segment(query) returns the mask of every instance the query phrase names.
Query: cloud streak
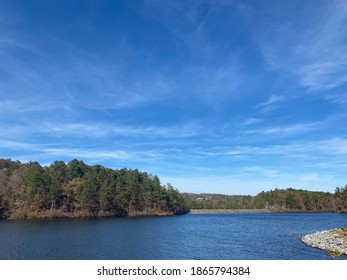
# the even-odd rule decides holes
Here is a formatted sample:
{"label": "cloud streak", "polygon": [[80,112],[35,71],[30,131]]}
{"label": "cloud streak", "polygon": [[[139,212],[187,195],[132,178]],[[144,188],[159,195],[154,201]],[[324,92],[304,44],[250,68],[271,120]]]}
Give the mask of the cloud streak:
{"label": "cloud streak", "polygon": [[9,150],[22,150],[26,151],[28,155],[31,154],[36,158],[47,157],[54,159],[52,160],[61,159],[71,159],[76,158],[85,160],[98,161],[115,160],[137,162],[143,162],[155,160],[158,160],[163,156],[159,153],[151,150],[145,151],[135,151],[112,149],[108,149],[85,147],[86,148],[81,147],[77,148],[71,147],[61,147],[57,144],[53,144],[49,145],[45,144],[37,144],[12,141],[4,139],[0,139],[0,143],[3,148],[7,148]]}
{"label": "cloud streak", "polygon": [[326,124],[319,122],[313,122],[309,123],[302,123],[287,125],[268,127],[262,127],[258,129],[248,130],[244,131],[244,133],[249,134],[268,135],[276,137],[288,137],[292,136],[303,135],[312,132],[312,131],[321,130]]}
{"label": "cloud streak", "polygon": [[137,126],[113,124],[97,123],[64,123],[66,124],[58,123],[44,123],[37,126],[36,133],[42,133],[50,135],[55,135],[61,137],[69,136],[78,137],[98,138],[103,137],[136,137],[155,138],[157,137],[167,139],[187,138],[196,136],[200,134],[203,126],[197,123],[185,123],[164,127],[150,125],[146,126]]}
{"label": "cloud streak", "polygon": [[[70,9],[64,10],[64,17],[47,3],[40,3],[40,17],[36,13],[38,7],[10,1],[0,5],[0,131],[0,156],[21,159],[38,160],[46,163],[57,159],[68,160],[75,158],[114,167],[116,163],[131,168],[140,167],[167,178],[177,177],[177,183],[185,182],[186,188],[203,186],[224,192],[247,193],[247,189],[258,189],[267,186],[284,186],[286,182],[307,184],[330,179],[332,183],[343,182],[346,162],[346,106],[347,62],[346,36],[347,10],[344,1],[292,1],[287,3],[276,1],[262,3],[238,1],[107,1],[101,4],[76,3],[68,1]],[[236,186],[244,188],[239,192]]]}
{"label": "cloud streak", "polygon": [[[347,80],[346,69],[347,71],[347,48],[344,42],[346,38],[345,28],[347,21],[347,8],[344,1],[320,1],[320,7],[316,7],[316,3],[308,1],[304,3],[301,1],[299,5],[304,12],[298,12],[296,17],[288,17],[291,13],[291,9],[297,11],[298,7],[296,5],[290,6],[289,10],[282,10],[276,5],[270,9],[276,10],[276,14],[267,20],[263,16],[269,12],[269,6],[262,11],[259,24],[260,28],[255,35],[260,45],[265,61],[270,68],[288,75],[294,75],[300,86],[310,91],[327,90],[335,88],[346,84]],[[315,9],[311,8],[314,4]]]}

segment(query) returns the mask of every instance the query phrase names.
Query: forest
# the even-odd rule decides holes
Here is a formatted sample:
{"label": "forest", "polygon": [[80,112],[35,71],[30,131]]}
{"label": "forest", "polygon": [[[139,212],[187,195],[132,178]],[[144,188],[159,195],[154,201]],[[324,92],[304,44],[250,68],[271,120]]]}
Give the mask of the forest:
{"label": "forest", "polygon": [[192,209],[265,209],[276,212],[347,212],[347,186],[335,189],[335,193],[312,191],[291,188],[264,191],[254,196],[244,195],[204,194],[181,193],[170,184],[162,185],[158,177],[136,169],[132,170],[124,168],[117,170],[104,167],[100,165],[87,165],[82,161],[74,159],[66,163],[62,161],[56,161],[48,166],[41,166],[38,162],[34,161],[23,163],[9,159],[0,159],[0,219],[52,218],[75,217],[139,216],[166,215],[173,215],[186,214]]}
{"label": "forest", "polygon": [[190,212],[183,196],[171,184],[161,185],[159,178],[145,172],[125,169],[116,170],[97,165],[90,166],[81,161],[75,159],[68,162],[56,161],[49,166],[42,166],[37,162],[23,163],[9,159],[0,159],[0,218],[5,219],[48,218],[75,217],[124,216],[169,215],[184,214]]}
{"label": "forest", "polygon": [[277,189],[268,191],[264,191],[254,196],[246,195],[233,195],[211,194],[201,194],[183,193],[183,195],[187,201],[188,205],[191,209],[266,209],[277,212],[347,212],[347,186],[339,188],[336,188],[335,193],[312,191],[291,188],[285,189]]}

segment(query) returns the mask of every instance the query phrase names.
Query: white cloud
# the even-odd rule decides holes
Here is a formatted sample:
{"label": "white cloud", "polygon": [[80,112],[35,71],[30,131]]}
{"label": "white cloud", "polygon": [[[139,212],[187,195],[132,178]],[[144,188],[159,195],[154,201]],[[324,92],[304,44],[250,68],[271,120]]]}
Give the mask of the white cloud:
{"label": "white cloud", "polygon": [[219,147],[194,150],[195,155],[201,155],[205,157],[220,157],[224,156],[229,157],[237,157],[238,160],[247,160],[251,159],[263,161],[265,156],[267,160],[264,164],[274,158],[283,157],[287,160],[294,158],[299,158],[308,160],[312,159],[314,164],[319,162],[314,162],[318,158],[326,160],[327,159],[332,159],[345,158],[347,154],[347,139],[339,137],[324,140],[308,141],[298,140],[285,144],[270,144],[261,146],[253,145],[240,145],[229,147]]}
{"label": "white cloud", "polygon": [[256,147],[246,147],[245,150],[249,149],[252,152],[263,154],[272,154],[287,155],[295,157],[297,156],[304,155],[318,156],[322,155],[327,156],[325,155],[343,156],[347,155],[347,139],[337,137],[325,140],[311,141],[304,141],[283,145],[275,145],[267,147],[262,148]]}
{"label": "white cloud", "polygon": [[160,25],[164,26],[172,36],[176,47],[183,50],[189,54],[184,62],[182,70],[171,78],[174,82],[174,91],[183,92],[184,96],[183,101],[186,98],[198,100],[213,107],[215,109],[226,100],[238,98],[245,93],[241,92],[241,86],[245,83],[247,74],[243,69],[242,60],[242,52],[235,50],[233,45],[229,41],[230,37],[237,36],[229,29],[224,29],[225,36],[214,36],[222,30],[216,29],[215,22],[215,18],[221,15],[221,11],[228,9],[230,12],[228,18],[225,19],[226,25],[229,19],[236,15],[238,8],[233,5],[230,1],[219,1],[215,2],[211,1],[171,1],[167,2],[157,1],[146,1],[145,9],[141,7],[141,12],[146,17],[154,18]]}
{"label": "white cloud", "polygon": [[271,95],[266,102],[261,103],[256,106],[261,107],[266,107],[270,105],[272,105],[276,103],[281,102],[285,100],[284,96],[276,95]]}
{"label": "white cloud", "polygon": [[[53,145],[45,144],[27,143],[7,140],[5,139],[0,139],[0,143],[1,147],[6,148],[8,152],[21,150],[26,152],[26,154],[31,154],[36,158],[40,158],[44,157],[45,159],[53,157],[55,161],[58,158],[76,158],[85,160],[89,160],[101,162],[109,160],[116,160],[138,162],[150,162],[153,160],[159,160],[164,156],[159,151],[149,150],[143,151],[133,150],[131,151],[127,150],[109,149],[104,149],[101,147],[96,148],[90,147],[83,147],[79,146],[79,148],[62,146],[57,144]],[[29,158],[29,155],[25,156]]]}
{"label": "white cloud", "polygon": [[[299,85],[311,91],[330,89],[343,85],[347,82],[347,46],[345,42],[347,35],[345,29],[347,22],[347,7],[344,0],[339,1],[320,1],[318,6],[310,2],[300,2],[299,6],[292,7],[293,10],[284,10],[282,5],[280,9],[276,6],[269,8],[278,13],[272,17],[263,18],[258,23],[260,28],[256,30],[256,37],[260,45],[265,60],[270,69],[278,70],[283,74],[295,76]],[[295,9],[296,16],[292,18],[292,13]],[[310,6],[314,5],[314,9]]]}
{"label": "white cloud", "polygon": [[188,123],[184,123],[166,127],[162,126],[146,125],[141,126],[137,125],[137,126],[113,124],[97,123],[44,123],[37,126],[37,132],[46,133],[49,135],[53,135],[61,137],[64,136],[90,137],[91,138],[119,136],[120,137],[135,137],[140,136],[148,138],[160,137],[165,138],[183,138],[197,136],[201,133],[203,126],[198,123],[192,122]]}
{"label": "white cloud", "polygon": [[260,123],[264,120],[256,118],[255,118],[248,118],[244,120],[243,125],[245,126],[249,126]]}
{"label": "white cloud", "polygon": [[80,149],[70,148],[46,148],[41,152],[47,153],[45,154],[61,157],[77,158],[82,159],[86,159],[96,161],[115,160],[128,161],[132,160],[133,161],[148,161],[151,159],[159,158],[160,155],[150,151],[142,152],[133,152],[122,150],[114,150],[92,149],[84,149],[78,148]]}
{"label": "white cloud", "polygon": [[326,99],[331,102],[342,106],[347,104],[347,93],[344,93],[340,94],[331,94],[326,96]]}
{"label": "white cloud", "polygon": [[344,184],[343,178],[331,175],[308,173],[303,172],[302,174],[282,174],[276,177],[268,178],[256,174],[252,174],[249,176],[243,176],[241,177],[229,175],[213,176],[191,176],[187,177],[181,176],[170,177],[160,176],[162,183],[170,182],[171,183],[182,192],[205,193],[221,193],[235,195],[255,195],[263,191],[267,191],[277,188],[281,189],[290,188],[305,189],[315,191],[327,191],[334,192],[335,188]]}
{"label": "white cloud", "polygon": [[[72,111],[80,110],[81,108],[97,110],[109,110],[123,108],[134,107],[156,101],[165,102],[165,98],[171,97],[174,93],[174,84],[171,78],[164,74],[158,63],[154,69],[151,64],[150,54],[133,47],[125,40],[119,39],[114,47],[118,51],[106,62],[103,54],[90,52],[83,48],[57,38],[50,34],[27,34],[19,30],[15,32],[6,32],[6,36],[0,37],[0,65],[2,70],[6,75],[2,82],[2,86],[0,90],[0,95],[3,99],[1,107],[13,108],[14,111],[28,112],[45,111],[52,109],[64,109]],[[46,45],[54,45],[57,50],[53,55],[51,49],[43,47]],[[8,19],[9,30],[14,29],[12,21]]]}
{"label": "white cloud", "polygon": [[243,131],[245,132],[243,133],[250,134],[267,135],[277,137],[286,137],[299,135],[306,134],[313,131],[322,129],[327,126],[325,122],[311,122],[309,123],[302,123],[286,125],[269,127],[264,127],[257,129]]}
{"label": "white cloud", "polygon": [[43,145],[37,144],[33,144],[21,142],[8,140],[6,139],[1,139],[0,137],[0,145],[2,148],[11,149],[20,149],[31,150],[36,151],[41,149]]}
{"label": "white cloud", "polygon": [[[329,114],[330,107],[321,111],[313,105],[304,119],[298,120],[306,112],[291,110],[293,95],[299,96],[303,91],[297,85],[310,91],[336,89],[347,82],[346,7],[342,1],[320,1],[320,5],[298,1],[294,4],[273,1],[260,4],[254,12],[249,7],[256,4],[238,1],[144,2],[123,6],[132,15],[143,16],[138,20],[148,23],[135,34],[122,21],[110,40],[96,34],[95,41],[87,45],[80,44],[72,38],[64,40],[66,33],[23,32],[21,27],[37,29],[34,25],[25,25],[26,18],[20,18],[27,13],[18,14],[15,23],[10,17],[2,18],[4,11],[0,11],[0,53],[0,106],[1,154],[24,158],[48,160],[75,158],[110,164],[113,160],[130,166],[136,164],[169,173],[166,177],[183,183],[187,189],[192,186],[222,190],[243,194],[251,190],[285,186],[284,182],[296,184],[302,183],[337,182],[334,176],[346,167],[347,143],[343,124],[345,116],[324,119],[324,114]],[[346,94],[337,95],[336,91],[330,91],[324,98],[335,104],[338,109],[346,104]],[[92,23],[88,15],[81,13],[86,26],[79,25],[81,38],[87,36]],[[268,71],[264,71],[254,40],[258,42]],[[137,38],[139,34],[146,36],[148,27],[159,35],[155,38]],[[245,29],[244,23],[249,21],[254,39]],[[271,112],[281,106],[287,106],[283,112]],[[255,100],[244,95],[261,94]],[[319,173],[329,168],[329,174]],[[294,8],[287,12],[283,6]],[[102,26],[95,25],[94,31]],[[295,118],[296,122],[287,122]]]}
{"label": "white cloud", "polygon": [[274,94],[270,96],[267,101],[260,103],[257,105],[255,106],[258,108],[262,108],[260,109],[264,112],[268,112],[273,110],[277,108],[278,108],[279,104],[284,102],[286,99],[284,96],[280,95],[274,95]]}

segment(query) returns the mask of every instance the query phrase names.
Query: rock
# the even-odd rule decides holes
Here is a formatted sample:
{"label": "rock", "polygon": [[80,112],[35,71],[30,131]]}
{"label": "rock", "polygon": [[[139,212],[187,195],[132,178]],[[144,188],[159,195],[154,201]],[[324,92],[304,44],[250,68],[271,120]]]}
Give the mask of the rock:
{"label": "rock", "polygon": [[302,241],[309,246],[319,248],[328,251],[331,255],[335,256],[339,256],[342,254],[347,254],[347,232],[342,229],[330,229],[332,230],[327,230],[306,235],[301,238]]}

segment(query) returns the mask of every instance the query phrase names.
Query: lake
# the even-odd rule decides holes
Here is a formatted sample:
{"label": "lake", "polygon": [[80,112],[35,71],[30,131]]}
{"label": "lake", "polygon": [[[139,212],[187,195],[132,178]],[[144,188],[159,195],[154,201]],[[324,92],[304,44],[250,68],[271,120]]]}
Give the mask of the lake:
{"label": "lake", "polygon": [[58,260],[67,259],[93,260],[102,259],[108,260],[119,259],[127,259],[131,260],[142,259],[168,260],[173,259],[209,259],[243,260],[252,259],[256,260],[295,259],[332,259],[329,255],[322,250],[309,247],[301,242],[300,236],[318,231],[339,227],[347,227],[347,215],[332,213],[240,213],[238,214],[208,214],[159,217],[121,218],[71,219],[53,220],[32,220],[0,221],[0,259],[54,259]]}

